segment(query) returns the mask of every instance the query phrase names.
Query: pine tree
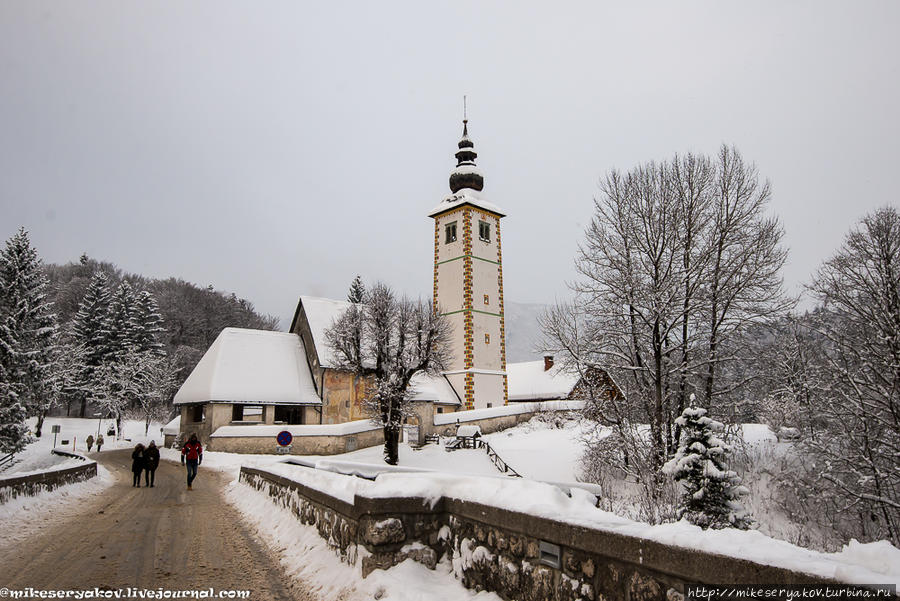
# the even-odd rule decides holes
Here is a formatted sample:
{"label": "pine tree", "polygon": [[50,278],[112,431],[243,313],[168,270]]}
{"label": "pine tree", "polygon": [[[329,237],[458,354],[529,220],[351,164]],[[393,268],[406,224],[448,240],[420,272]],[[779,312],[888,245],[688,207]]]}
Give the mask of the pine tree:
{"label": "pine tree", "polygon": [[12,351],[6,355],[7,364],[5,368],[8,383],[17,392],[18,400],[28,415],[38,416],[38,427],[36,431],[39,436],[44,415],[54,400],[50,391],[50,385],[53,355],[57,339],[57,327],[51,304],[47,300],[47,281],[37,251],[32,247],[26,229],[20,228],[18,232],[6,242],[6,247],[0,254],[0,312],[5,318],[5,327],[10,330],[9,340],[14,344]]}
{"label": "pine tree", "polygon": [[680,446],[674,457],[664,465],[663,470],[684,486],[684,492],[678,508],[677,516],[701,527],[719,529],[729,527],[747,529],[752,525],[752,521],[741,506],[740,497],[747,494],[747,489],[740,484],[741,480],[735,472],[728,469],[725,460],[730,449],[716,434],[724,429],[723,424],[708,417],[705,409],[693,406],[694,395],[690,395],[692,406],[686,408],[676,422],[681,428]]}
{"label": "pine tree", "polygon": [[159,335],[165,331],[162,325],[163,319],[156,301],[152,294],[147,291],[141,291],[137,296],[134,306],[134,317],[133,322],[134,326],[131,333],[131,343],[136,352],[147,352],[160,357],[166,355]]}
{"label": "pine tree", "polygon": [[93,384],[94,371],[101,365],[107,349],[104,327],[104,321],[109,311],[111,294],[109,279],[105,271],[98,269],[93,274],[90,282],[79,304],[79,308],[71,324],[72,341],[83,350],[80,368],[76,370],[77,375],[74,379],[73,385],[64,393],[80,401],[80,416],[84,418],[87,406],[88,392]]}
{"label": "pine tree", "polygon": [[136,326],[136,303],[137,299],[133,288],[127,281],[123,281],[112,296],[107,313],[103,321],[102,330],[103,357],[104,361],[117,361],[131,353],[135,348],[133,339]]}
{"label": "pine tree", "polygon": [[357,275],[352,282],[348,294],[348,301],[355,304],[363,303],[366,291],[365,287],[359,275]]}
{"label": "pine tree", "polygon": [[7,366],[14,365],[17,345],[12,330],[9,326],[10,319],[0,312],[0,454],[15,452],[21,451],[29,441],[25,422],[26,416],[26,409],[19,401],[17,387],[13,385],[13,379]]}

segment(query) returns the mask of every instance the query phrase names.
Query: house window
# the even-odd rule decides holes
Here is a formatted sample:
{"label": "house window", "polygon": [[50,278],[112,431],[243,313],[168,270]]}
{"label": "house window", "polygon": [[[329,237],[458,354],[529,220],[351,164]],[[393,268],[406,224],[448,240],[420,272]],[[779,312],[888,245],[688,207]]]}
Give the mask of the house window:
{"label": "house window", "polygon": [[490,344],[490,334],[486,333],[484,336],[485,345],[486,344]]}
{"label": "house window", "polygon": [[193,407],[193,413],[192,418],[193,422],[203,422],[204,405],[197,405]]}
{"label": "house window", "polygon": [[232,405],[232,421],[243,421],[243,405],[237,404]]}
{"label": "house window", "polygon": [[479,221],[479,239],[486,242],[490,242],[490,223],[483,221]]}
{"label": "house window", "polygon": [[453,221],[445,226],[445,243],[449,244],[457,240],[457,222]]}
{"label": "house window", "polygon": [[303,424],[303,408],[295,406],[283,406],[276,405],[275,407],[274,414],[275,422],[294,425],[299,424]]}
{"label": "house window", "polygon": [[488,402],[490,403],[487,403],[487,408],[491,408],[492,407],[492,403]]}
{"label": "house window", "polygon": [[489,295],[485,294],[484,297],[484,303],[485,305],[489,305]]}
{"label": "house window", "polygon": [[443,409],[442,407],[438,407],[437,409],[437,413],[443,413]]}
{"label": "house window", "polygon": [[242,421],[255,422],[263,422],[263,407],[258,405],[254,406],[252,405],[243,406],[243,412]]}

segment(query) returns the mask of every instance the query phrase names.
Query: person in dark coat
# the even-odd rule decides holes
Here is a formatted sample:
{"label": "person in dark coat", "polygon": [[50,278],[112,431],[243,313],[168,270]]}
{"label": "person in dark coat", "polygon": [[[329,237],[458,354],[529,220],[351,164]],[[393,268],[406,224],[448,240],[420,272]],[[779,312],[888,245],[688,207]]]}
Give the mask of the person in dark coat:
{"label": "person in dark coat", "polygon": [[191,434],[190,438],[187,443],[183,446],[181,454],[181,461],[182,465],[186,465],[187,471],[187,489],[192,491],[192,483],[197,474],[197,470],[200,463],[202,463],[202,447],[196,434]]}
{"label": "person in dark coat", "polygon": [[98,436],[96,442],[98,452],[100,452],[101,448],[101,447],[104,443],[104,439],[102,435],[103,434],[98,434]]}
{"label": "person in dark coat", "polygon": [[155,472],[159,464],[160,458],[159,450],[154,441],[151,440],[145,451],[145,464],[144,468],[145,472],[145,486],[154,487],[155,476]]}
{"label": "person in dark coat", "polygon": [[132,454],[133,464],[132,463],[133,481],[133,487],[140,487],[140,478],[141,474],[144,470],[145,464],[145,449],[143,444],[138,443]]}
{"label": "person in dark coat", "polygon": [[94,443],[94,438],[92,435],[88,435],[88,436],[85,442],[86,442],[88,452],[90,452]]}

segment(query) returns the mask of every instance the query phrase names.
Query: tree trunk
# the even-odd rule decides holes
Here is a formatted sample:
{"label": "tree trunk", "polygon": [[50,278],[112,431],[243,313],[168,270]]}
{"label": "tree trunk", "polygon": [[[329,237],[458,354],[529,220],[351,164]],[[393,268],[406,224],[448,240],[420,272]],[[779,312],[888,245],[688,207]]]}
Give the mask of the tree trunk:
{"label": "tree trunk", "polygon": [[46,410],[42,410],[38,413],[38,417],[35,431],[35,436],[39,438],[42,436],[42,429],[43,425],[47,412]]}
{"label": "tree trunk", "polygon": [[399,428],[395,426],[385,425],[383,431],[385,440],[384,453],[384,459],[387,464],[392,465],[398,465]]}

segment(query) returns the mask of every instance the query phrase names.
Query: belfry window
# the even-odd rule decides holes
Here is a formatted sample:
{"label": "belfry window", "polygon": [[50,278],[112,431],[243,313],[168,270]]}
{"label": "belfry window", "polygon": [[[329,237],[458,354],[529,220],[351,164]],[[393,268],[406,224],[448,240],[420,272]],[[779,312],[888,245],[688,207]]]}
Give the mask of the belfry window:
{"label": "belfry window", "polygon": [[445,226],[445,243],[449,244],[457,240],[457,222],[453,221]]}
{"label": "belfry window", "polygon": [[483,221],[479,221],[479,238],[483,241],[490,242],[490,223]]}

